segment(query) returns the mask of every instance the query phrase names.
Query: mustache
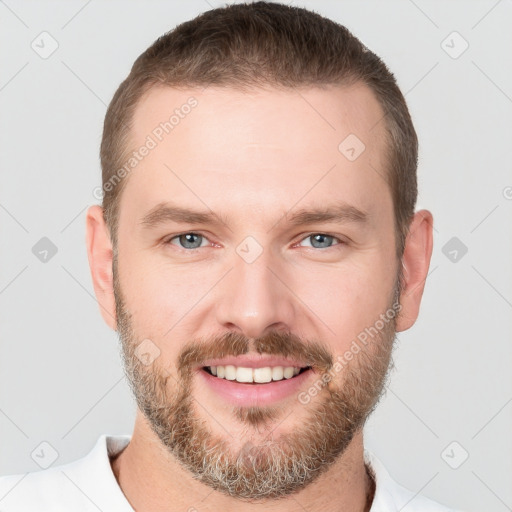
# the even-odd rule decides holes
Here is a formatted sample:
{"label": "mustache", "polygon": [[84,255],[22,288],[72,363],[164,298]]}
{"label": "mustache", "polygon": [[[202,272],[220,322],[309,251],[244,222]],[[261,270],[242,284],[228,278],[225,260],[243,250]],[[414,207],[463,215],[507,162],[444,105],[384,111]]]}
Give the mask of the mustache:
{"label": "mustache", "polygon": [[221,335],[191,341],[184,346],[178,358],[177,369],[187,376],[196,366],[204,366],[204,362],[211,359],[243,355],[250,352],[262,355],[266,355],[287,357],[305,361],[315,370],[322,372],[328,371],[333,365],[333,358],[329,351],[321,341],[312,340],[308,341],[303,340],[298,336],[292,333],[284,333],[273,331],[259,338],[249,338],[238,332],[229,332]]}

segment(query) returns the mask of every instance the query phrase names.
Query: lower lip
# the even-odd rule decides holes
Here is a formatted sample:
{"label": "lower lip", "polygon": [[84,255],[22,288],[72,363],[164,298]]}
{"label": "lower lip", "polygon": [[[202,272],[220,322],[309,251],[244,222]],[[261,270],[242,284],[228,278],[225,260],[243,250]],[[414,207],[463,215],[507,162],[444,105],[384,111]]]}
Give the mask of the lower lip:
{"label": "lower lip", "polygon": [[199,369],[198,372],[200,376],[212,390],[232,404],[239,406],[261,406],[270,404],[293,396],[297,396],[301,389],[305,388],[305,383],[314,372],[309,369],[289,379],[260,384],[240,383],[234,380],[229,380],[211,375],[203,369]]}

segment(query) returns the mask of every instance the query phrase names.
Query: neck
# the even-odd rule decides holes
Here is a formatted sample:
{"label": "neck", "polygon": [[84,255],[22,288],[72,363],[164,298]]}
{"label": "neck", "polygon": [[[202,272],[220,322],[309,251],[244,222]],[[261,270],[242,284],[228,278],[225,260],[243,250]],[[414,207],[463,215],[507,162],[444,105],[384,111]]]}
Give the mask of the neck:
{"label": "neck", "polygon": [[159,512],[169,510],[169,503],[177,510],[194,510],[198,512],[209,510],[222,510],[226,512],[256,512],[269,510],[283,512],[291,512],[307,510],[322,510],[326,512],[345,510],[369,512],[373,498],[375,487],[373,480],[366,470],[363,455],[363,432],[356,434],[344,454],[325,472],[312,483],[293,495],[275,500],[268,500],[255,503],[240,500],[223,494],[208,487],[194,478],[191,473],[182,467],[160,442],[139,413],[136,421],[132,439],[126,449],[111,462],[114,474],[123,492],[134,510]]}

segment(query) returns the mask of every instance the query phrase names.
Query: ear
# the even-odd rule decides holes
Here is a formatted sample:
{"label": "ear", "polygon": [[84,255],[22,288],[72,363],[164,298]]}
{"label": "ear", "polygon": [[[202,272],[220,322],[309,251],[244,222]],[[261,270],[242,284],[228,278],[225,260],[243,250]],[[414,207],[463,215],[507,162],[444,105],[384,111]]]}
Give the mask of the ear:
{"label": "ear", "polygon": [[109,231],[104,219],[103,210],[100,206],[94,205],[88,209],[86,217],[86,242],[90,269],[92,277],[95,294],[104,320],[112,329],[116,330],[116,316],[113,286],[113,275],[112,271],[113,253]]}
{"label": "ear", "polygon": [[403,286],[400,297],[401,310],[397,318],[396,327],[397,332],[403,331],[409,329],[415,322],[418,316],[421,301],[427,276],[431,258],[433,243],[433,218],[431,213],[426,210],[421,210],[416,212],[410,225],[409,232],[406,240],[404,252],[402,259],[403,271]]}

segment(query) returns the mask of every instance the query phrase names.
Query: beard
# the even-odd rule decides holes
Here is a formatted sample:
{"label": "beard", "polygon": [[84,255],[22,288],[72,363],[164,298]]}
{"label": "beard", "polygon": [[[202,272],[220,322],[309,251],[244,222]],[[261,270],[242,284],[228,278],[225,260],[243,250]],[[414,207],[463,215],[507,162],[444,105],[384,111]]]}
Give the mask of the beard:
{"label": "beard", "polygon": [[[272,332],[260,338],[247,338],[242,334],[231,332],[208,339],[193,340],[183,346],[177,359],[174,375],[156,359],[149,365],[138,358],[136,350],[143,337],[134,332],[131,315],[126,307],[114,265],[114,288],[117,318],[117,330],[120,339],[125,372],[138,406],[162,444],[181,466],[190,472],[195,479],[228,496],[247,501],[283,498],[297,492],[314,481],[342,456],[356,434],[361,430],[383,395],[390,369],[394,367],[392,359],[396,320],[394,314],[386,322],[376,319],[375,325],[383,328],[368,327],[372,334],[370,339],[361,344],[357,353],[340,367],[324,344],[313,340],[303,340],[290,333]],[[246,354],[252,349],[261,354],[276,355],[308,361],[316,375],[317,396],[306,405],[303,399],[298,401],[307,417],[291,430],[275,438],[273,434],[283,413],[283,407],[233,407],[232,413],[246,429],[265,427],[269,433],[264,439],[249,436],[239,449],[234,449],[234,440],[228,433],[224,436],[213,433],[208,423],[198,413],[202,407],[192,395],[195,368],[206,360]],[[388,309],[396,312],[400,291],[397,283]],[[322,379],[329,374],[331,379]]]}

